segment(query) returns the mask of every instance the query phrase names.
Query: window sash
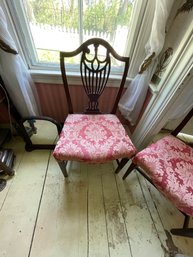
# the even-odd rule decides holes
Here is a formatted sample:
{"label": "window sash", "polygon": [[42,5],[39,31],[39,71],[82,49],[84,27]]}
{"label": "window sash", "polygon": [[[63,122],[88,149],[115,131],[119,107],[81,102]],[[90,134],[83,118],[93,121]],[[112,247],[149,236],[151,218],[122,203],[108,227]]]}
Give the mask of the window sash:
{"label": "window sash", "polygon": [[[45,70],[50,71],[59,71],[59,65],[51,63],[43,63],[37,62],[38,58],[36,53],[36,49],[33,40],[27,19],[24,14],[25,13],[23,9],[22,0],[16,0],[18,1],[10,0],[3,0],[3,7],[6,11],[8,15],[8,21],[12,28],[14,34],[14,38],[18,47],[24,58],[30,70],[36,70],[41,71]],[[144,48],[146,42],[141,37],[140,40],[138,35],[139,31],[146,27],[145,21],[148,19],[149,11],[146,9],[150,7],[153,0],[138,0],[134,6],[134,9],[132,13],[131,22],[131,30],[128,36],[126,44],[127,44],[126,55],[131,57],[131,64],[133,59],[134,60],[142,61],[141,56],[137,56],[138,54],[136,48]],[[81,42],[83,40],[82,27],[82,15],[79,16],[80,32],[79,34]],[[79,0],[80,14],[83,12],[83,0]],[[136,71],[132,72],[132,74],[129,74],[129,77],[135,73]],[[76,71],[72,69],[72,73]],[[134,18],[138,16],[138,19]]]}

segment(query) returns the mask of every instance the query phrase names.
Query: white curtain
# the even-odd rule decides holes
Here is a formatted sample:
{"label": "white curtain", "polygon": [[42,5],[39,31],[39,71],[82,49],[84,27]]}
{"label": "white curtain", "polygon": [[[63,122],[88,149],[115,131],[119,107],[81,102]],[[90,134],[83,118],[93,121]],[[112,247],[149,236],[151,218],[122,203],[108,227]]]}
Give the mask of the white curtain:
{"label": "white curtain", "polygon": [[22,117],[25,117],[33,115],[40,115],[40,111],[37,92],[36,91],[35,86],[29,73],[21,57],[17,52],[16,46],[8,30],[6,18],[4,12],[0,6],[0,74],[10,97],[13,103],[18,111]]}
{"label": "white curtain", "polygon": [[152,25],[150,36],[145,48],[146,53],[146,57],[140,67],[139,72],[136,76],[131,82],[126,91],[122,97],[119,103],[119,109],[122,114],[126,119],[130,121],[131,125],[135,125],[140,113],[142,107],[145,100],[149,84],[150,81],[156,66],[156,58],[162,50],[164,44],[165,38],[165,30],[166,22],[172,6],[174,0],[156,0],[155,10]]}

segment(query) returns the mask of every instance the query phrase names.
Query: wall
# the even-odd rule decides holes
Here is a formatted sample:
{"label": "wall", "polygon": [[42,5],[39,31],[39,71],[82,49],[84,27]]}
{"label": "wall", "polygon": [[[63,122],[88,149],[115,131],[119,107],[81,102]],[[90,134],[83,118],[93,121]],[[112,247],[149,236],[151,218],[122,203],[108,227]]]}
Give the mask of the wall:
{"label": "wall", "polygon": [[[193,19],[193,11],[186,12],[182,12],[178,13],[179,8],[180,9],[184,2],[183,0],[175,0],[175,1],[168,19],[166,27],[166,32],[164,45],[162,50],[158,58],[158,63],[157,67],[161,69],[161,71],[159,75],[159,81],[153,85],[159,92],[161,90],[160,86],[162,77],[163,79],[164,74],[166,71],[168,66],[172,60],[173,57],[178,50],[179,47],[183,40],[184,36],[189,28],[190,24]],[[169,57],[168,62],[166,59],[164,64],[164,61],[163,63],[164,55],[169,47],[170,48],[173,54]]]}
{"label": "wall", "polygon": [[[42,108],[43,115],[46,115],[51,117],[61,122],[65,120],[64,119],[67,114],[67,106],[66,99],[63,86],[62,84],[47,84],[37,83],[36,86],[37,86],[37,90],[39,95]],[[87,101],[86,96],[83,89],[79,86],[75,85],[70,85],[70,91],[72,98],[72,103],[74,107],[74,112],[82,112],[87,106]],[[102,111],[110,111],[110,107],[111,107],[116,95],[117,89],[116,87],[107,87],[104,92],[101,98],[100,102]]]}
{"label": "wall", "polygon": [[[64,92],[63,85],[59,84],[46,84],[38,83],[36,84],[40,100],[43,114],[51,117],[61,122],[64,121],[64,118],[67,114],[67,109],[66,98]],[[87,99],[85,93],[84,95],[84,90],[82,90],[81,86],[70,85],[70,90],[72,97],[72,103],[74,107],[74,112],[81,112],[87,105]],[[115,100],[116,94],[119,88],[113,87],[107,87],[103,93],[100,100],[100,104],[102,112],[110,112],[111,109]],[[131,126],[129,122],[122,117],[119,111],[117,111],[117,114],[120,119],[122,123],[128,126],[131,132],[136,128]],[[148,92],[146,99],[141,112],[141,116],[145,109],[151,97],[151,93]],[[141,118],[139,117],[138,121]]]}
{"label": "wall", "polygon": [[[171,18],[172,19],[173,17],[173,21],[170,25],[168,29],[169,30],[166,37],[164,48],[162,52],[164,52],[170,46],[173,50],[173,56],[177,50],[179,46],[183,40],[185,34],[189,28],[190,25],[193,19],[193,10],[192,10],[188,12],[183,12],[179,13],[176,17],[177,10],[177,6],[179,9],[185,1],[182,1],[178,0],[178,6],[176,3],[176,7]],[[185,77],[183,81],[181,83],[184,88],[188,87],[187,88],[187,89],[190,93],[191,94],[193,82],[193,67],[189,74],[189,78]],[[178,119],[169,120],[164,127],[166,129],[173,130],[180,122],[186,114],[187,113],[182,114]],[[176,106],[181,105],[185,98],[183,94],[183,92],[176,100],[174,104]]]}
{"label": "wall", "polygon": [[[60,122],[63,122],[68,112],[65,93],[64,89],[62,84],[54,84],[36,83],[36,86],[39,97],[42,110],[42,114],[45,116],[51,117]],[[82,112],[87,106],[87,99],[85,93],[84,95],[84,90],[82,90],[81,86],[75,85],[70,85],[70,92],[72,96],[72,103],[74,107],[74,112]],[[110,112],[111,109],[115,100],[116,95],[118,88],[114,87],[107,87],[103,93],[100,100],[100,104],[102,112]],[[0,104],[0,123],[9,123],[9,117],[6,106],[4,104]],[[122,117],[119,111],[117,111],[117,114],[120,119],[122,123],[128,126],[131,133],[135,130],[135,126],[132,127],[129,122]],[[151,97],[151,93],[148,92],[145,103],[144,103],[139,120],[145,109]]]}

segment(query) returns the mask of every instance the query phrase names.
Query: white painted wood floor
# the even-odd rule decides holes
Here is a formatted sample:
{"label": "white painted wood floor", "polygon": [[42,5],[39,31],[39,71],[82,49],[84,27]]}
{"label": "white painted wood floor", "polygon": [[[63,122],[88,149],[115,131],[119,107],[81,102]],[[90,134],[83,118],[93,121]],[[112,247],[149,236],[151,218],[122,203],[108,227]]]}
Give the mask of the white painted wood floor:
{"label": "white painted wood floor", "polygon": [[181,227],[183,223],[183,216],[151,186],[139,175],[134,172],[123,182],[122,177],[124,170],[115,176],[113,162],[102,165],[89,165],[72,162],[68,165],[69,178],[65,180],[50,151],[46,150],[38,150],[31,152],[25,152],[23,141],[17,136],[7,145],[14,150],[16,156],[15,165],[16,175],[8,179],[6,188],[0,194],[0,257],[121,257],[164,257],[181,256],[176,253],[193,257],[193,239],[173,236],[169,233],[171,227]]}

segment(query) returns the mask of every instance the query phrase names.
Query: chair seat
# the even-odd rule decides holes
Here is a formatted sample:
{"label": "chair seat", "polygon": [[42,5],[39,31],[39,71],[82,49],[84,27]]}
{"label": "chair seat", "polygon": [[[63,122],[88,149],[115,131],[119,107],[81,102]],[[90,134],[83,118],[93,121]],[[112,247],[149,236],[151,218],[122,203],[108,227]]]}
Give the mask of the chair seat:
{"label": "chair seat", "polygon": [[136,150],[125,130],[116,115],[108,114],[103,115],[69,114],[64,124],[60,137],[54,150],[53,154],[57,161],[62,161],[73,160],[86,162],[91,163],[102,163],[107,161],[126,157],[131,158],[136,152]]}
{"label": "chair seat", "polygon": [[193,216],[193,149],[180,140],[173,136],[169,135],[152,144],[145,149],[140,152],[133,158],[133,162],[145,170],[155,185],[163,194],[167,198],[180,210],[190,216]]}

